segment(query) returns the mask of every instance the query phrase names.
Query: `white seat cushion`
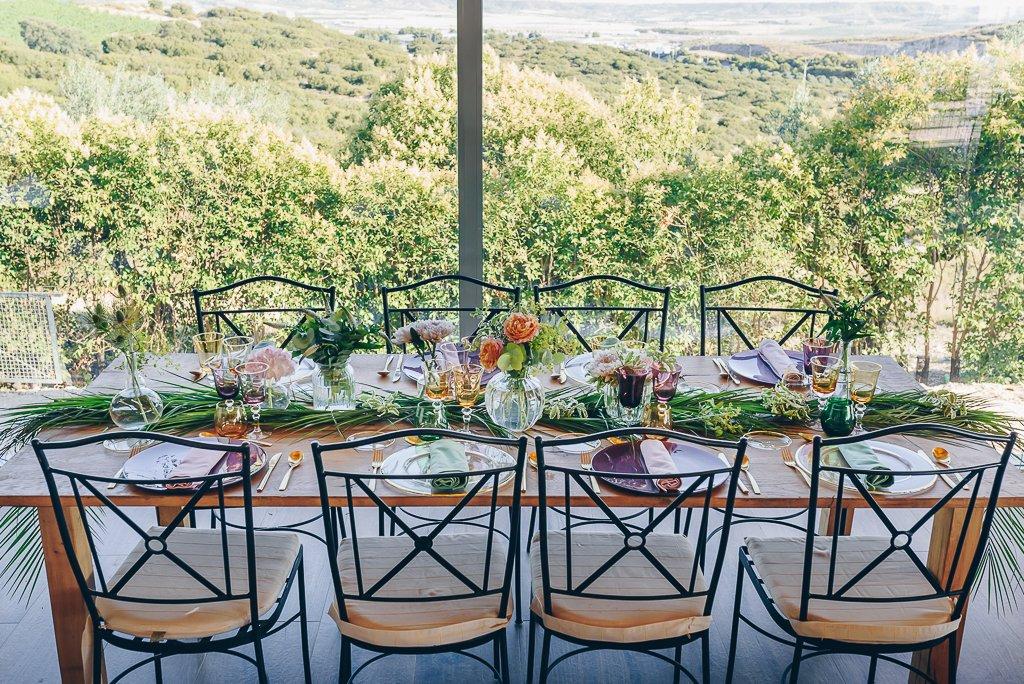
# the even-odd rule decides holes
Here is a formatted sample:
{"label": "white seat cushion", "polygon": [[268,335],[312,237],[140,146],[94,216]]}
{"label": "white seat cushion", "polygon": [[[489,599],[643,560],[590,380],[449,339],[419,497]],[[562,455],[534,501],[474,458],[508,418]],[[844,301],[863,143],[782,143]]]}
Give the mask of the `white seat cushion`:
{"label": "white seat cushion", "polygon": [[[957,629],[959,620],[950,620],[954,601],[949,598],[894,602],[856,602],[814,599],[809,602],[807,621],[799,620],[804,551],[804,538],[750,538],[746,540],[747,549],[772,598],[798,635],[856,643],[880,644],[889,643],[919,643],[947,635]],[[935,592],[905,551],[896,551],[859,581],[846,595],[863,598],[885,598],[919,596]],[[891,545],[888,537],[841,537],[837,547],[834,589],[839,589]],[[811,592],[826,593],[831,552],[829,539],[816,540],[812,567]]]}
{"label": "white seat cushion", "polygon": [[[207,603],[162,604],[129,602],[97,597],[96,605],[106,627],[116,631],[147,638],[187,639],[207,637],[244,627],[251,622],[250,608],[247,599]],[[255,540],[258,606],[261,615],[270,610],[281,593],[300,549],[299,535],[283,532],[255,532]],[[165,555],[154,553],[118,593],[122,596],[157,599],[205,599],[213,596],[212,592]],[[219,589],[225,589],[221,530],[176,528],[167,539],[167,549]],[[231,589],[234,594],[246,592],[248,586],[247,557],[244,530],[227,530]],[[108,588],[113,587],[145,552],[145,542],[141,539],[107,582]],[[152,536],[159,535],[165,528],[153,527],[147,531]]]}
{"label": "white seat cushion", "polygon": [[[544,604],[539,533],[533,540],[530,557],[533,586],[532,611],[542,619],[546,627],[563,634],[589,640],[616,643],[638,643],[679,637],[709,629],[712,617],[704,615],[705,596],[642,600],[622,600],[573,596],[553,593],[551,613],[544,612]],[[635,549],[618,560],[585,589],[587,593],[620,596],[653,596],[679,594],[677,590],[646,557]],[[623,535],[618,532],[572,531],[572,578],[574,588],[624,547]],[[647,537],[646,547],[684,588],[689,588],[694,561],[693,547],[682,535],[652,534]],[[548,557],[550,581],[553,589],[567,589],[566,553],[566,535],[564,531],[548,531]],[[705,591],[707,586],[699,569],[693,584],[693,591]]]}
{"label": "white seat cushion", "polygon": [[[470,640],[504,628],[512,615],[514,593],[510,590],[505,615],[499,614],[501,594],[462,599],[426,601],[374,601],[345,599],[346,617],[341,619],[336,601],[328,611],[343,634],[360,642],[387,647],[409,647],[442,645]],[[469,594],[472,590],[426,552],[421,551],[374,595],[381,597],[441,597]],[[391,537],[359,537],[358,544],[363,592],[368,590],[413,550],[413,541],[405,536]],[[432,549],[479,587],[483,589],[487,536],[480,533],[460,533],[435,537]],[[347,595],[359,593],[352,539],[344,539],[339,547],[339,568],[343,590]],[[493,535],[487,589],[500,589],[503,583],[507,556],[507,543],[499,535]]]}

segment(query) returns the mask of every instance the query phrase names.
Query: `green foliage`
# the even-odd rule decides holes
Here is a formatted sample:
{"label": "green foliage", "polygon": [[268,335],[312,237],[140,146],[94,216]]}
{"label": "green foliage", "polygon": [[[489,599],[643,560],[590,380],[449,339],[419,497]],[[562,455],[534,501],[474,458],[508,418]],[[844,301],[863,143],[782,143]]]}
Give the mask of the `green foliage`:
{"label": "green foliage", "polygon": [[340,307],[325,316],[311,311],[306,311],[303,321],[297,326],[288,346],[295,356],[309,358],[320,365],[344,364],[355,351],[376,351],[382,346],[380,327],[360,324],[346,307]]}
{"label": "green foliage", "polygon": [[57,54],[91,56],[94,50],[88,44],[83,34],[75,29],[64,28],[50,22],[33,19],[26,19],[19,22],[20,34],[24,42],[30,49]]}

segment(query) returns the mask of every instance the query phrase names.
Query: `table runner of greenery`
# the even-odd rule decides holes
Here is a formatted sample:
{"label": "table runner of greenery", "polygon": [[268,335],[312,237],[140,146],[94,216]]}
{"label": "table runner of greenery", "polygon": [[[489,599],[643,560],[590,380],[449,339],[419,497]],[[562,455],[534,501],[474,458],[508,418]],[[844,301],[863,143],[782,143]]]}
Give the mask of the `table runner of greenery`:
{"label": "table runner of greenery", "polygon": [[[713,392],[695,389],[680,391],[670,402],[675,429],[684,432],[735,439],[747,431],[768,428],[799,430],[806,428],[817,418],[818,401],[779,387],[765,390],[735,389]],[[1015,427],[1015,420],[991,408],[984,398],[943,391],[900,391],[877,393],[863,421],[868,429],[908,423],[940,423],[988,433],[1005,433]],[[421,426],[435,424],[436,415],[433,402],[402,392],[385,392],[371,388],[361,394],[355,409],[344,411],[319,411],[297,400],[285,409],[267,409],[262,414],[262,426],[270,429],[342,432],[365,424],[405,422]],[[108,410],[112,394],[89,393],[6,409],[0,436],[0,445],[20,446],[43,430],[110,425]],[[10,508],[0,518],[0,575],[10,593],[29,596],[43,566],[37,519],[32,508]],[[983,565],[990,596],[1000,608],[1016,606],[1015,592],[1024,580],[1024,574],[1015,559],[1024,547],[1024,509],[1000,509]],[[182,384],[160,392],[166,411],[151,429],[180,434],[212,429],[214,406],[221,400],[212,389],[196,384]],[[596,432],[610,426],[604,418],[600,394],[582,386],[549,391],[540,425],[572,432]],[[443,403],[446,420],[453,426],[461,421],[461,408],[454,402]],[[480,409],[473,418],[493,434],[504,434]]]}

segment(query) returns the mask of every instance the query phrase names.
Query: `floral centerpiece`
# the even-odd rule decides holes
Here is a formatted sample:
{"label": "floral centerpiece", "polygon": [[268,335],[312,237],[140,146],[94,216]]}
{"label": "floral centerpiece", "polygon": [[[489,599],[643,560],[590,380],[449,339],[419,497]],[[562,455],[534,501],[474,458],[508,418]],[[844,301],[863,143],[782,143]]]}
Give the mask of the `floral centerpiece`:
{"label": "floral centerpiece", "polygon": [[394,331],[391,339],[395,344],[405,347],[411,345],[422,362],[423,378],[422,390],[430,399],[439,400],[446,398],[449,393],[448,375],[439,371],[438,347],[455,332],[455,326],[452,322],[442,319],[426,319],[411,323]]}
{"label": "floral centerpiece", "polygon": [[[101,301],[78,315],[79,323],[89,336],[98,339],[121,354],[124,359],[126,375],[125,387],[110,400],[109,413],[111,421],[120,428],[126,430],[141,430],[159,421],[163,413],[163,402],[158,394],[145,384],[141,371],[152,342],[147,329],[149,321],[142,304],[131,300],[125,288],[119,284],[116,293],[108,304]],[[131,442],[109,440],[103,445],[114,450],[129,450],[132,446]]]}
{"label": "floral centerpiece", "polygon": [[546,319],[541,310],[535,303],[521,303],[481,325],[478,335],[480,363],[487,370],[502,371],[489,381],[485,393],[485,404],[489,415],[496,424],[512,432],[522,432],[533,426],[543,413],[544,390],[535,375],[541,368],[552,368],[564,360],[566,351],[570,346],[564,322]]}
{"label": "floral centerpiece", "polygon": [[325,314],[305,310],[305,318],[297,327],[287,347],[295,358],[310,358],[318,367],[318,373],[314,375],[312,396],[315,409],[346,410],[355,408],[356,398],[354,372],[348,360],[355,351],[375,351],[381,347],[382,337],[378,326],[360,324],[346,308],[342,307]]}
{"label": "floral centerpiece", "polygon": [[265,375],[267,382],[267,398],[265,402],[265,407],[273,409],[286,409],[292,399],[289,386],[281,381],[296,373],[297,365],[290,351],[274,346],[265,346],[257,349],[250,355],[249,360],[266,364],[268,368]]}
{"label": "floral centerpiece", "polygon": [[875,294],[872,294],[858,302],[837,299],[828,301],[829,319],[822,329],[822,333],[828,341],[841,346],[841,362],[839,378],[835,391],[825,402],[821,410],[821,422],[823,431],[830,436],[842,436],[850,434],[856,425],[855,407],[850,397],[850,349],[852,342],[871,336],[868,320],[862,313],[865,305]]}

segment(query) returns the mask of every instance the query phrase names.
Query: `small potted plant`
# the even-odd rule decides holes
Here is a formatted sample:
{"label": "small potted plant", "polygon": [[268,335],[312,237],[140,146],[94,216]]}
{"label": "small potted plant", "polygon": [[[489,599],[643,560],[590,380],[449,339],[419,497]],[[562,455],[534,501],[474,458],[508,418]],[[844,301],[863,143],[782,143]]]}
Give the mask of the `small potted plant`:
{"label": "small potted plant", "polygon": [[379,327],[357,323],[353,315],[344,306],[325,314],[306,310],[304,319],[298,326],[287,347],[296,358],[308,358],[317,364],[318,372],[314,374],[312,395],[315,408],[321,410],[348,410],[356,407],[356,395],[354,372],[348,360],[355,351],[375,351],[381,347],[382,337]]}

